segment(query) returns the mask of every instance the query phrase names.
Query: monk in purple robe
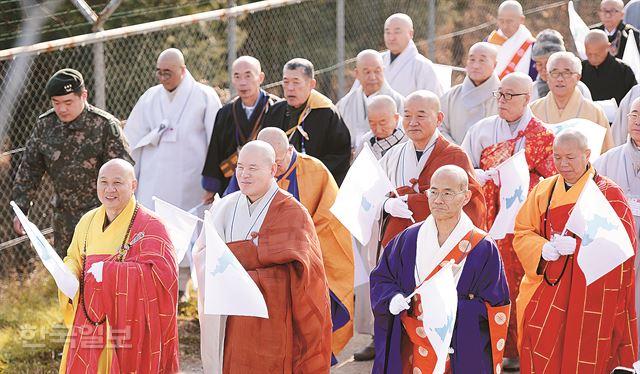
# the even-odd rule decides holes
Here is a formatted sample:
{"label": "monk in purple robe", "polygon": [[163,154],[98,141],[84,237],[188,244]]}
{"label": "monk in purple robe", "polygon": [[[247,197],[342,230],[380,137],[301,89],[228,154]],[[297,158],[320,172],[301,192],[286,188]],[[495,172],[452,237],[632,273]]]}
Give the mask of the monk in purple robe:
{"label": "monk in purple robe", "polygon": [[431,373],[435,368],[438,356],[425,333],[422,318],[434,306],[421,304],[419,296],[408,298],[419,285],[428,280],[446,263],[453,261],[453,278],[456,285],[458,303],[451,341],[447,366],[453,373],[500,373],[509,317],[509,291],[500,254],[494,242],[486,233],[474,226],[470,219],[462,210],[471,198],[467,174],[462,168],[452,165],[440,167],[432,176],[430,187],[427,191],[431,214],[427,219],[404,230],[387,245],[377,266],[370,275],[372,309],[375,317],[374,331],[376,352],[373,373]]}

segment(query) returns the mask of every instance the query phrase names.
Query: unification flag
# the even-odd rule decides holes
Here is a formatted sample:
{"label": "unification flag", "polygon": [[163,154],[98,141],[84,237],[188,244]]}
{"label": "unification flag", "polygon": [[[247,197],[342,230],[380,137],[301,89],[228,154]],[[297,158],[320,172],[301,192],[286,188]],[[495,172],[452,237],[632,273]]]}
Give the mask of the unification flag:
{"label": "unification flag", "polygon": [[526,199],[528,192],[530,180],[529,169],[523,149],[496,167],[499,173],[500,183],[500,207],[489,233],[493,239],[503,239],[508,234],[513,233],[514,229],[516,215]]}
{"label": "unification flag", "polygon": [[268,318],[268,311],[264,297],[256,284],[218,234],[212,220],[211,213],[206,210],[203,228],[206,242],[205,263],[205,280],[204,310],[205,314],[224,315],[250,316]]}
{"label": "unification flag", "polygon": [[366,245],[371,236],[372,228],[388,193],[394,190],[393,186],[366,143],[362,150],[350,168],[341,186],[334,203],[330,210],[361,244]]}
{"label": "unification flag", "polygon": [[623,224],[611,205],[593,180],[589,179],[581,193],[566,224],[566,229],[571,231],[582,239],[577,258],[577,262],[585,276],[587,286],[620,265],[634,254],[633,247]]}
{"label": "unification flag", "polygon": [[622,59],[626,64],[630,66],[633,71],[636,78],[636,81],[640,81],[640,53],[637,46],[634,33],[629,31],[628,37]]}
{"label": "unification flag", "polygon": [[10,204],[34,247],[43,264],[53,277],[59,289],[70,299],[74,298],[79,286],[78,279],[65,264],[37,227],[32,223],[27,218],[15,202],[11,201]]}
{"label": "unification flag", "polygon": [[153,195],[155,213],[162,218],[172,242],[176,252],[176,262],[180,264],[188,250],[192,247],[194,240],[194,231],[200,219],[194,215],[179,208]]}
{"label": "unification flag", "polygon": [[583,60],[587,59],[584,42],[586,35],[589,31],[588,27],[576,11],[574,7],[573,1],[569,1],[568,6],[569,22],[569,26],[575,45],[579,57]]}
{"label": "unification flag", "polygon": [[575,118],[556,124],[546,124],[545,126],[553,132],[556,137],[564,131],[571,129],[575,129],[586,135],[588,142],[588,146],[591,151],[591,153],[589,161],[592,163],[600,156],[602,147],[606,132],[605,128],[589,120],[580,118]]}

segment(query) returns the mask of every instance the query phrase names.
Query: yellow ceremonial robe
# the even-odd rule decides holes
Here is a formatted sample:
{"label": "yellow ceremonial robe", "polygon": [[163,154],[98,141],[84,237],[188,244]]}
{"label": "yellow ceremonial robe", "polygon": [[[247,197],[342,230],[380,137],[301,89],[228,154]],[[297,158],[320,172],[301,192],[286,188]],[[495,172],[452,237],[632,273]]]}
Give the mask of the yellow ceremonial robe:
{"label": "yellow ceremonial robe", "polygon": [[348,342],[353,334],[354,284],[354,261],[351,234],[329,210],[335,201],[338,191],[338,186],[329,171],[322,162],[305,154],[297,153],[297,160],[278,181],[278,186],[287,191],[290,183],[287,178],[295,170],[300,202],[309,212],[313,220],[320,243],[325,270],[330,289],[347,308],[351,318],[348,323],[333,333],[332,338],[332,350],[334,354],[340,352]]}
{"label": "yellow ceremonial robe", "polygon": [[[136,201],[133,196],[123,211],[103,230],[106,213],[104,206],[92,210],[85,214],[76,226],[72,241],[68,249],[64,262],[73,273],[79,278],[82,270],[82,258],[84,251],[85,237],[86,239],[87,255],[114,255],[122,243],[136,206]],[[70,330],[78,310],[79,290],[71,305],[67,296],[60,292],[58,294],[65,324]],[[107,347],[103,351],[100,357],[98,373],[109,373],[113,352],[111,344],[107,343]],[[70,339],[68,334],[64,348],[59,373],[65,373]]]}
{"label": "yellow ceremonial robe", "polygon": [[614,147],[612,132],[607,118],[601,107],[584,97],[576,87],[564,110],[560,110],[556,103],[553,92],[549,92],[546,96],[531,103],[530,107],[534,115],[543,122],[549,124],[555,124],[575,118],[580,118],[589,120],[605,128],[606,132],[602,147],[601,154]]}

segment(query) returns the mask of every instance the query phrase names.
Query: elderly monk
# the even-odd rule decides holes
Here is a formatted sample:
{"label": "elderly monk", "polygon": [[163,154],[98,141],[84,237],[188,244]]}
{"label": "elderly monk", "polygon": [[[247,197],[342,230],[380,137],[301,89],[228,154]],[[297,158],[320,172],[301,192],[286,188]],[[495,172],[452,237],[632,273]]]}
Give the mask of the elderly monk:
{"label": "elderly monk", "polygon": [[620,218],[635,249],[636,237],[632,213],[621,189],[609,179],[598,174],[589,163],[590,152],[586,137],[576,129],[569,129],[557,136],[553,145],[554,161],[560,174],[541,181],[530,193],[516,218],[515,227],[514,248],[525,272],[517,302],[518,332],[521,361],[521,373],[608,373],[618,365],[630,367],[637,357],[637,337],[634,298],[634,256],[587,286],[584,274],[576,262],[580,249],[581,239],[564,229],[570,213],[588,180],[592,179]]}
{"label": "elderly monk", "polygon": [[361,138],[356,141],[356,148],[355,155],[357,156],[364,146],[365,142],[370,147],[375,157],[379,160],[392,147],[408,140],[399,123],[400,115],[395,101],[392,97],[385,95],[378,95],[370,101],[367,107],[368,125],[370,130],[363,134]]}
{"label": "elderly monk", "polygon": [[636,98],[640,97],[640,84],[636,84],[625,96],[620,103],[611,126],[612,135],[614,144],[616,146],[626,144],[629,133],[628,126],[628,115],[631,111],[631,105],[635,100]]}
{"label": "elderly monk", "polygon": [[84,215],[78,223],[64,263],[80,280],[79,292],[72,300],[60,292],[59,299],[65,323],[70,329],[63,351],[60,373],[175,373],[179,371],[178,362],[177,296],[178,290],[177,267],[174,250],[167,231],[157,216],[136,201],[134,195],[137,185],[133,165],[122,159],[111,159],[100,168],[97,181],[97,194],[102,205]]}
{"label": "elderly monk", "polygon": [[260,88],[265,78],[260,62],[256,58],[249,56],[241,56],[233,62],[231,82],[238,96],[222,107],[216,115],[214,126],[215,130],[212,134],[202,173],[202,185],[206,192],[203,200],[207,203],[211,202],[215,193],[222,193],[226,188],[231,177],[234,173],[238,155],[238,149],[248,142],[255,139],[262,126],[265,115],[269,110],[271,106],[281,99],[276,96],[268,93]]}
{"label": "elderly monk", "polygon": [[[320,244],[322,256],[330,291],[333,329],[332,351],[334,355],[339,353],[349,341],[353,334],[354,261],[351,234],[328,209],[334,204],[338,191],[338,186],[328,170],[320,161],[310,156],[299,153],[289,144],[286,135],[281,129],[270,127],[260,131],[257,138],[271,145],[275,152],[277,171],[275,176],[278,186],[292,195],[307,209],[312,218]],[[237,179],[233,177],[224,195],[237,191],[239,188]]]}
{"label": "elderly monk", "polygon": [[310,61],[300,58],[296,58],[287,62],[283,69],[283,89],[286,100],[275,104],[271,108],[265,115],[263,127],[278,127],[285,131],[289,137],[290,143],[300,152],[314,157],[322,161],[332,174],[339,186],[345,176],[350,164],[351,156],[351,143],[349,131],[336,108],[330,99],[315,90],[316,84],[313,65]]}
{"label": "elderly monk", "polygon": [[[628,131],[629,137],[628,141],[624,144],[614,148],[599,157],[594,163],[594,168],[598,172],[614,181],[623,191],[631,208],[631,213],[633,214],[636,227],[635,235],[637,243],[640,239],[638,229],[640,226],[640,111],[640,99],[635,99],[631,105],[631,110],[627,117],[628,121]],[[635,294],[636,304],[636,315],[640,314],[640,289],[638,286],[640,282],[638,278],[640,271],[636,271],[636,290]],[[639,268],[638,258],[636,256],[635,269]]]}
{"label": "elderly monk", "polygon": [[602,153],[613,147],[613,143],[610,126],[604,112],[600,106],[585,98],[576,87],[582,71],[582,66],[579,59],[570,52],[557,52],[551,55],[547,63],[548,81],[550,92],[546,96],[531,103],[530,108],[534,115],[542,121],[549,124],[556,124],[574,118],[581,118],[589,120],[605,128],[606,132],[602,147]]}
{"label": "elderly monk", "polygon": [[[533,47],[532,54],[532,58],[535,62],[535,65],[538,75],[533,85],[531,97],[532,102],[542,97],[544,97],[549,93],[548,78],[548,73],[546,69],[546,65],[550,56],[556,52],[562,52],[566,51],[562,35],[558,31],[551,29],[545,29],[536,36],[536,41]],[[578,80],[577,88],[586,99],[591,100],[592,96],[587,86],[582,82]]]}
{"label": "elderly monk", "polygon": [[[508,75],[500,82],[500,86],[496,93],[498,105],[498,115],[486,118],[474,125],[466,136],[462,146],[469,155],[476,170],[476,175],[483,188],[487,209],[487,227],[492,227],[500,207],[500,181],[494,168],[521,150],[524,150],[530,174],[530,190],[543,178],[549,177],[557,173],[553,161],[552,147],[554,136],[531,112],[528,105],[532,84],[531,78],[525,74],[517,72]],[[505,265],[505,270],[509,284],[511,302],[514,306],[520,282],[523,275],[523,269],[514,252],[512,245],[513,235],[508,233],[505,238],[496,241]],[[518,367],[515,360],[518,356],[516,341],[516,329],[515,306],[512,310],[505,354],[505,358],[514,359],[505,363],[505,369]]]}
{"label": "elderly monk", "polygon": [[396,13],[387,18],[384,25],[384,40],[387,50],[382,55],[384,63],[384,71],[386,79],[391,87],[405,97],[415,91],[420,90],[428,90],[439,96],[443,95],[443,88],[437,76],[432,62],[421,54],[419,52],[413,40],[414,32],[412,19],[408,15],[401,13]]}
{"label": "elderly monk", "polygon": [[513,0],[508,0],[501,3],[498,9],[498,29],[491,32],[485,41],[499,46],[497,61],[496,72],[500,79],[512,72],[516,71],[528,74],[534,80],[537,75],[535,68],[535,64],[531,57],[532,48],[535,41],[534,37],[524,24],[525,18],[521,4],[517,1]]}
{"label": "elderly monk", "polygon": [[399,111],[402,111],[404,97],[390,87],[385,80],[384,73],[384,64],[381,55],[375,50],[368,49],[359,53],[356,58],[356,63],[355,74],[360,86],[353,89],[338,102],[336,106],[350,132],[352,149],[357,149],[358,142],[369,129],[368,114],[367,108],[373,98],[380,95],[386,95],[392,97]]}
{"label": "elderly monk", "polygon": [[329,294],[320,245],[312,219],[307,210],[294,196],[279,188],[274,178],[278,169],[273,147],[264,141],[256,140],[246,144],[240,151],[236,171],[240,190],[226,196],[212,206],[212,218],[217,231],[262,292],[269,312],[269,318],[235,316],[221,317],[204,314],[204,268],[206,248],[202,239],[197,241],[194,257],[199,280],[199,311],[201,327],[201,353],[205,373],[328,373],[331,361],[331,316]]}
{"label": "elderly monk", "polygon": [[469,128],[481,119],[497,114],[497,103],[491,94],[498,88],[499,82],[498,78],[494,71],[496,66],[497,48],[492,43],[480,42],[473,45],[469,50],[466,65],[467,74],[462,84],[455,86],[441,97],[441,104],[444,117],[440,130],[443,136],[448,140],[456,144],[461,144]]}
{"label": "elderly monk", "polygon": [[425,192],[429,188],[431,176],[435,170],[441,166],[449,164],[460,166],[469,173],[469,181],[471,193],[471,199],[464,209],[476,226],[485,228],[485,203],[480,186],[473,175],[473,167],[469,158],[462,148],[446,140],[437,129],[443,118],[438,97],[429,91],[417,91],[407,97],[404,108],[403,127],[410,141],[394,147],[379,161],[381,166],[396,189],[397,194],[393,194],[384,204],[385,216],[382,233],[382,244],[386,246],[393,237],[411,224],[411,218],[416,222],[423,221],[430,213]]}
{"label": "elderly monk", "polygon": [[601,0],[598,15],[601,22],[595,25],[593,28],[603,30],[606,34],[610,43],[609,50],[610,54],[617,58],[622,59],[629,35],[632,33],[636,43],[640,47],[640,32],[633,25],[624,23],[623,20],[625,13],[623,0]]}
{"label": "elderly monk", "polygon": [[432,313],[432,305],[422,305],[419,295],[406,299],[416,288],[440,270],[443,263],[453,260],[458,303],[457,312],[449,354],[449,361],[452,373],[489,373],[500,372],[509,315],[509,292],[498,248],[485,232],[476,227],[463,211],[463,207],[470,202],[471,192],[468,188],[468,175],[465,170],[451,164],[439,168],[433,173],[427,194],[431,214],[424,222],[411,226],[393,239],[385,249],[379,264],[371,274],[371,297],[375,318],[376,358],[373,373],[433,373],[437,357],[423,329],[423,314]]}
{"label": "elderly monk", "polygon": [[609,49],[610,44],[604,31],[595,29],[590,31],[586,34],[584,43],[587,56],[587,60],[582,61],[582,71],[581,80],[588,86],[595,101],[607,100],[613,98],[619,103],[632,87],[637,83],[634,72],[626,63],[610,54]]}

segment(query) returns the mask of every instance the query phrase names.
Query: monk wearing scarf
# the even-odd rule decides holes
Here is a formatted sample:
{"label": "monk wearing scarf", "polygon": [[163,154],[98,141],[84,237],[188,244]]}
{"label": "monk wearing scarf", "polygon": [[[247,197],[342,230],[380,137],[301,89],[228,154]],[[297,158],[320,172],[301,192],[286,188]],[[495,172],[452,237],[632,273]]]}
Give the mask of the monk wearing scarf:
{"label": "monk wearing scarf", "polygon": [[59,292],[59,299],[66,325],[70,327],[62,357],[60,373],[175,373],[179,371],[178,361],[177,296],[178,290],[177,267],[174,250],[165,227],[154,214],[138,203],[133,195],[137,185],[133,166],[123,159],[113,159],[102,166],[98,174],[97,193],[102,205],[84,215],[77,226],[64,263],[80,278],[79,292],[73,300]]}

